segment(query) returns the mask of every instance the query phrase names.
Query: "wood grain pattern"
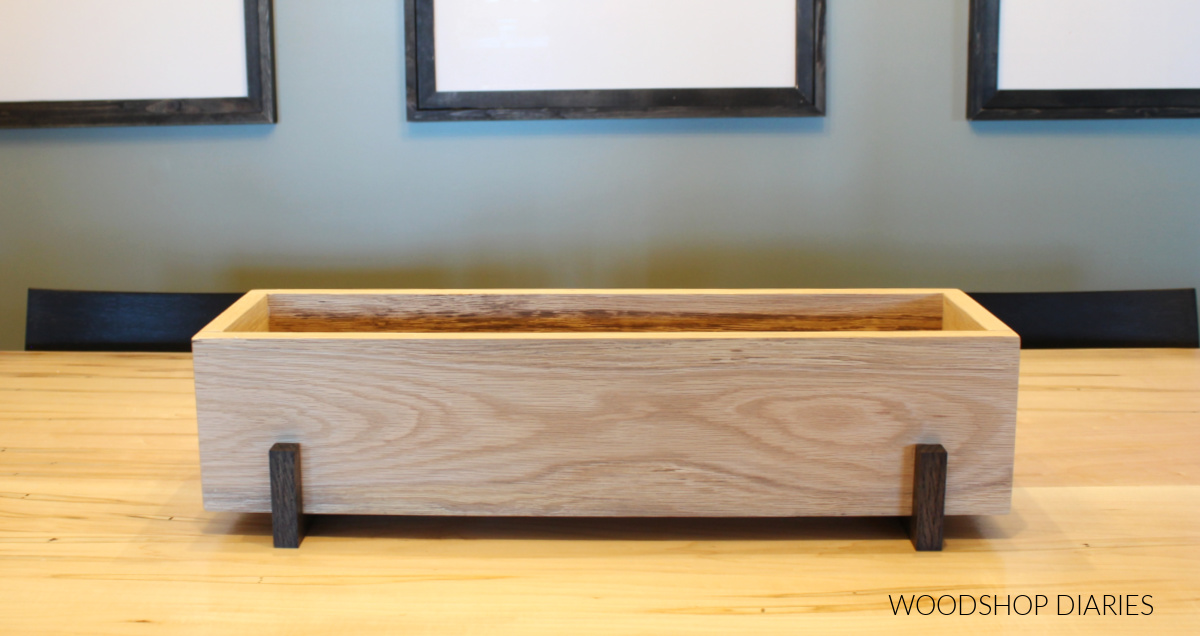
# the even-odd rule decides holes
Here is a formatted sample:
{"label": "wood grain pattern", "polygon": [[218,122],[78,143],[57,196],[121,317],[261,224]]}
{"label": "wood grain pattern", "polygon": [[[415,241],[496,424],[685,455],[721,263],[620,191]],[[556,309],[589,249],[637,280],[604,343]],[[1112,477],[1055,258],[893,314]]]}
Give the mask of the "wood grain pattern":
{"label": "wood grain pattern", "polygon": [[731,294],[714,291],[647,293],[616,292],[583,294],[548,290],[538,293],[513,294],[508,292],[338,294],[281,292],[269,293],[270,332],[506,332],[635,332],[710,331],[893,331],[942,329],[943,295],[934,293],[908,294],[785,293]]}
{"label": "wood grain pattern", "polygon": [[1200,399],[1200,349],[1108,349],[1104,350],[1034,350],[1021,352],[1023,367],[1021,379],[1016,461],[1019,486],[1163,486],[1200,485]]}
{"label": "wood grain pattern", "polygon": [[[1200,351],[1194,350],[1022,351],[1021,406],[1013,512],[1001,517],[948,518],[945,553],[916,554],[894,519],[567,519],[317,516],[300,552],[273,550],[269,515],[206,512],[202,510],[190,356],[175,354],[0,353],[0,611],[5,634],[253,633],[290,635],[479,633],[512,635],[895,633],[988,633],[1191,634],[1200,620],[1200,465],[1196,421],[1200,420]],[[895,617],[888,594],[1103,594],[1153,594],[1154,614],[1130,617],[1030,616]]]}
{"label": "wood grain pattern", "polygon": [[[949,514],[998,514],[1007,511],[1011,486],[1018,353],[1016,336],[1002,326],[963,332],[930,331],[928,337],[893,337],[897,332],[783,333],[736,332],[742,314],[753,324],[842,315],[848,320],[902,322],[921,315],[940,327],[944,293],[708,293],[534,293],[268,293],[271,329],[308,320],[331,330],[365,323],[409,331],[374,340],[306,333],[198,335],[194,345],[205,502],[211,510],[258,512],[270,509],[260,452],[278,441],[300,442],[306,450],[305,510],[314,513],[595,516],[720,516],[907,515],[912,511],[912,444],[942,443],[953,455],[947,506]],[[491,315],[500,329],[516,329],[525,315],[540,328],[577,330],[569,333],[424,333],[420,328],[443,329]],[[610,333],[597,327],[622,325],[632,307],[639,325],[668,325],[679,315],[693,328],[716,328],[737,333],[660,333],[658,328]],[[212,326],[230,325],[237,308]]]}

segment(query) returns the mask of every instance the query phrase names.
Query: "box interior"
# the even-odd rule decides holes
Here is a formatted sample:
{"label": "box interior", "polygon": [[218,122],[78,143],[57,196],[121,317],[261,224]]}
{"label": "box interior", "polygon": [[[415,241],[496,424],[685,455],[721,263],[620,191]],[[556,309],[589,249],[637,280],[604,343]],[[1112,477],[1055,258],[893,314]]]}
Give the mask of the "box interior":
{"label": "box interior", "polygon": [[984,327],[942,293],[914,294],[761,293],[727,294],[685,293],[608,293],[594,294],[550,293],[304,293],[270,292],[224,330],[228,332],[325,333],[348,332],[367,333],[556,332],[705,332],[922,331],[984,331]]}

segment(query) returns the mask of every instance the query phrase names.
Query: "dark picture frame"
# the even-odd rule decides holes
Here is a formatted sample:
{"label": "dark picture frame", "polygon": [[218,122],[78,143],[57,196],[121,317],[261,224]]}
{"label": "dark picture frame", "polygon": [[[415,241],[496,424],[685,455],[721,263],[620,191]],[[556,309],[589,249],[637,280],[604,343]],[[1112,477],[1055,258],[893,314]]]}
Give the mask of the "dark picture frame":
{"label": "dark picture frame", "polygon": [[1200,117],[1200,89],[1116,89],[1094,90],[1002,90],[998,89],[1000,49],[1000,20],[1002,0],[972,0],[970,16],[969,72],[967,118],[971,120],[1104,119],[1139,118],[1187,118]]}
{"label": "dark picture frame", "polygon": [[244,0],[245,10],[248,93],[246,97],[228,98],[100,100],[89,101],[0,102],[0,128],[23,128],[221,124],[264,124],[277,122],[273,30],[273,0]]}
{"label": "dark picture frame", "polygon": [[405,0],[407,119],[414,122],[447,121],[635,118],[774,117],[823,116],[825,108],[825,0],[797,0],[797,46],[796,85],[792,88],[668,89],[512,91],[438,92],[436,85],[435,47],[433,21],[435,0]]}

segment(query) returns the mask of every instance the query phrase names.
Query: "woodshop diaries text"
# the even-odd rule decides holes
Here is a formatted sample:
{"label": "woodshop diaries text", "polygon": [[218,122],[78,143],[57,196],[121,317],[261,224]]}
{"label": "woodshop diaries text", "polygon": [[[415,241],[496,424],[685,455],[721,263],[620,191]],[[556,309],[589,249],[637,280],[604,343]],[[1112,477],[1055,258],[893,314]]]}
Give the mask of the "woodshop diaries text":
{"label": "woodshop diaries text", "polygon": [[1032,595],[1007,595],[1003,597],[996,595],[944,595],[936,597],[929,595],[902,595],[895,597],[889,594],[889,602],[894,615],[914,615],[929,616],[934,614],[967,616],[972,615],[1031,615],[1035,616],[1055,612],[1060,616],[1072,615],[1087,616],[1147,616],[1153,614],[1152,595],[1057,595],[1053,608],[1049,596],[1040,594]]}

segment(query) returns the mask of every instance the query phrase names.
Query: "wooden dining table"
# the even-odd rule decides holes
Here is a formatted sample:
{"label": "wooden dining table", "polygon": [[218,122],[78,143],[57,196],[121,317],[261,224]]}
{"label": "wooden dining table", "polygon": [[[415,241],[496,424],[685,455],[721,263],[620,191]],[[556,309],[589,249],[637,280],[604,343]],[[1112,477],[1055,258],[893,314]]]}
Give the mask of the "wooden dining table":
{"label": "wooden dining table", "polygon": [[917,553],[895,518],[747,519],[569,519],[315,516],[300,550],[273,549],[269,515],[206,512],[202,506],[191,356],[182,354],[0,352],[0,634],[579,634],[1035,633],[1200,634],[1200,349],[1023,351],[1022,355],[1012,511],[1007,516],[949,518],[944,552]]}

